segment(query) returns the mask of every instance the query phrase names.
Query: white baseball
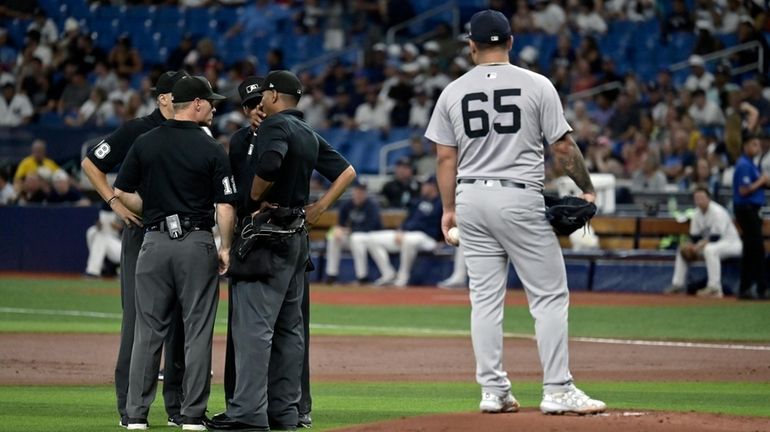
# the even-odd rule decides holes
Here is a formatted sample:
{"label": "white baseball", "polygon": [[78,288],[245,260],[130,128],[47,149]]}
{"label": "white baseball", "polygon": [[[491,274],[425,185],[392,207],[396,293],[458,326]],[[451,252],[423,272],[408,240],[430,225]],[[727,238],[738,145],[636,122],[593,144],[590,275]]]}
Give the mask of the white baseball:
{"label": "white baseball", "polygon": [[460,239],[460,232],[458,228],[457,227],[453,227],[449,229],[447,233],[449,242],[454,245],[459,245]]}

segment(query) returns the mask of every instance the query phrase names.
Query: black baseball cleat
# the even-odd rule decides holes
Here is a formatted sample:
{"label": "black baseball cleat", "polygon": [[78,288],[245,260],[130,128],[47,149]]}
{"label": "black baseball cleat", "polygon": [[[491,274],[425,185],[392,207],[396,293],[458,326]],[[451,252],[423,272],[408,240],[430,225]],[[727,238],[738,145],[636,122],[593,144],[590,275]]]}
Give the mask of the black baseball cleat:
{"label": "black baseball cleat", "polygon": [[184,423],[184,419],[182,415],[180,414],[176,414],[169,416],[167,422],[167,426],[177,427],[181,427]]}
{"label": "black baseball cleat", "polygon": [[298,417],[298,421],[297,428],[312,428],[312,419],[310,415],[310,413],[300,413]]}
{"label": "black baseball cleat", "polygon": [[127,428],[128,424],[128,417],[126,416],[121,416],[119,423],[119,426],[125,428]]}
{"label": "black baseball cleat", "polygon": [[266,426],[258,426],[245,423],[239,421],[231,418],[224,413],[221,413],[209,419],[204,419],[203,422],[208,429],[214,431],[222,431],[265,432],[270,431],[270,428]]}

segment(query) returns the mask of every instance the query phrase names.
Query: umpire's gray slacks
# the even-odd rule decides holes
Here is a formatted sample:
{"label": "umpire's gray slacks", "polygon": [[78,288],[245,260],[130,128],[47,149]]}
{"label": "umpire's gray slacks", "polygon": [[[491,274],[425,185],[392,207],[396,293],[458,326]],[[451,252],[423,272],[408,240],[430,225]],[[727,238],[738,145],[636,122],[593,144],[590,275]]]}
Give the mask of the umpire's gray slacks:
{"label": "umpire's gray slacks", "polygon": [[252,282],[240,281],[235,282],[232,291],[233,297],[232,330],[235,356],[236,380],[234,394],[227,407],[227,415],[242,422],[260,427],[285,428],[296,427],[298,419],[298,406],[301,390],[300,380],[304,361],[304,341],[301,305],[304,291],[305,266],[308,255],[307,238],[301,235],[293,235],[288,240],[288,253],[285,258],[272,256],[276,268],[273,276],[263,281]]}
{"label": "umpire's gray slacks", "polygon": [[[118,411],[121,417],[127,416],[126,406],[129,383],[129,375],[131,356],[134,339],[136,317],[135,296],[135,281],[137,260],[144,237],[144,231],[142,227],[125,227],[122,235],[121,256],[121,275],[120,273],[122,317],[120,343],[115,370],[115,388]],[[183,397],[182,386],[182,381],[184,373],[184,336],[181,317],[181,309],[177,307],[174,313],[174,320],[165,342],[164,375],[163,395],[167,414],[171,416],[179,414]]]}
{"label": "umpire's gray slacks", "polygon": [[544,215],[545,209],[542,194],[535,190],[472,184],[462,184],[457,187],[456,215],[461,234],[470,282],[472,341],[477,364],[477,381],[485,392],[502,395],[510,390],[511,385],[503,368],[503,318],[509,258],[516,270],[528,299],[530,313],[534,319],[538,350],[543,372],[544,391],[548,393],[562,391],[573,381],[569,368],[568,341],[568,309],[569,297],[563,256],[557,239]]}
{"label": "umpire's gray slacks", "polygon": [[162,345],[173,319],[174,305],[180,303],[185,338],[184,353],[186,368],[183,380],[184,399],[181,408],[181,415],[191,419],[198,419],[204,416],[210,391],[211,354],[214,322],[218,300],[218,257],[211,232],[196,231],[189,234],[182,240],[171,240],[166,233],[151,232],[146,234],[137,262],[136,279],[136,307],[137,315],[129,378],[127,412],[130,419],[146,419],[151,405],[155,397]]}

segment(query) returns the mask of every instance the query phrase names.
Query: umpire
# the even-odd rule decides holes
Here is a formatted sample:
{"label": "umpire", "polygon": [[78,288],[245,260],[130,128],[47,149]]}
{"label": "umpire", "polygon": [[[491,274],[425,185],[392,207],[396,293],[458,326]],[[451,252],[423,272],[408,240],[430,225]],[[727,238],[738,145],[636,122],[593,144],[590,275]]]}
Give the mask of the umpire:
{"label": "umpire", "polygon": [[[264,81],[264,77],[248,76],[238,87],[243,111],[248,119],[250,124],[238,130],[232,135],[229,145],[229,159],[236,188],[237,205],[236,209],[237,219],[241,220],[255,210],[254,203],[249,196],[253,176],[250,172],[248,164],[253,153],[258,129],[265,115],[260,108],[262,96],[259,90]],[[231,277],[228,288],[228,313],[227,336],[224,375],[224,389],[226,402],[232,398],[235,386],[235,361],[231,327],[232,317],[232,287],[233,281]]]}
{"label": "umpire", "polygon": [[[189,74],[183,71],[167,71],[160,76],[153,90],[159,107],[148,116],[130,120],[91,149],[81,163],[82,168],[96,190],[117,215],[125,222],[126,226],[122,234],[121,257],[121,302],[123,311],[120,344],[115,371],[115,380],[117,403],[121,426],[127,427],[126,403],[131,353],[134,338],[135,316],[135,272],[137,259],[144,235],[139,216],[126,208],[121,201],[116,199],[113,189],[108,183],[106,174],[122,163],[135,140],[141,135],[157,127],[167,119],[172,119],[174,115],[172,104],[172,88],[175,83]],[[164,399],[169,425],[181,425],[180,409],[182,397],[181,386],[184,372],[183,337],[181,323],[181,314],[177,313],[175,321],[180,325],[173,324],[165,344],[164,387]]]}
{"label": "umpire", "polygon": [[172,91],[175,118],[138,138],[128,154],[115,183],[116,195],[127,208],[135,213],[141,212],[146,234],[138,257],[136,273],[136,328],[131,361],[127,407],[128,429],[146,430],[149,410],[155,395],[160,357],[160,347],[169,327],[173,305],[177,300],[181,305],[184,326],[186,371],[183,379],[184,397],[182,404],[183,430],[205,430],[203,420],[209,395],[213,328],[218,298],[217,254],[211,232],[214,222],[214,203],[221,236],[219,256],[219,271],[222,275],[227,270],[234,217],[235,196],[230,169],[224,149],[201,129],[199,124],[211,124],[215,101],[225,98],[213,92],[207,80],[202,77],[184,77],[175,84]]}
{"label": "umpire", "polygon": [[[235,347],[236,383],[233,397],[229,400],[226,412],[213,417],[206,425],[212,430],[294,430],[298,424],[298,406],[301,394],[300,383],[304,352],[303,317],[301,306],[305,282],[305,270],[309,259],[308,236],[304,232],[285,238],[283,251],[273,251],[270,259],[276,267],[270,276],[254,281],[234,281],[233,293],[232,333]],[[254,175],[250,196],[262,208],[272,207],[298,209],[305,208],[307,224],[314,224],[321,214],[333,204],[355,177],[355,169],[303,121],[296,105],[302,93],[302,86],[297,77],[288,71],[272,71],[261,88],[263,110],[268,116],[260,127],[254,154],[250,162]],[[328,191],[315,203],[307,205],[310,178],[314,169],[333,182]]]}

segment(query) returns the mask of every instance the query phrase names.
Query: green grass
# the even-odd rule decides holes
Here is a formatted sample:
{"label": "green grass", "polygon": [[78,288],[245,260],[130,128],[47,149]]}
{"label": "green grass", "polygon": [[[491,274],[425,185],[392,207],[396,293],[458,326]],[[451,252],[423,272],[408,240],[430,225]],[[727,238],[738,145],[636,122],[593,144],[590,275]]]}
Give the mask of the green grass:
{"label": "green grass", "polygon": [[[473,383],[371,383],[367,382],[345,383],[320,382],[314,384],[314,430],[321,431],[345,426],[411,416],[476,410],[478,387]],[[0,423],[5,431],[118,431],[113,391],[111,386],[94,386],[82,387],[0,386]],[[766,402],[770,397],[770,385],[766,383],[672,383],[604,382],[600,383],[581,383],[581,387],[591,394],[606,401],[612,409],[697,411],[728,414],[770,417],[770,407]],[[514,392],[524,407],[536,407],[540,399],[540,384],[532,382],[514,382]],[[221,411],[224,405],[221,386],[213,386],[209,407],[210,414]],[[150,424],[165,425],[165,418],[160,393],[151,411]]]}
{"label": "green grass", "polygon": [[[754,342],[770,342],[770,302],[754,303],[725,302],[706,306],[570,306],[570,335],[575,336],[647,339]],[[120,307],[118,281],[109,281],[0,278],[0,332],[68,332],[117,333],[120,328]],[[461,335],[469,331],[470,308],[466,306],[355,306],[314,304],[311,311],[314,335],[365,335],[378,334],[404,336],[419,335]],[[510,306],[506,309],[505,332],[517,334],[533,334],[533,321],[526,306]],[[220,302],[216,332],[222,335],[225,330],[226,302]],[[60,315],[61,310],[104,313],[101,317]]]}

